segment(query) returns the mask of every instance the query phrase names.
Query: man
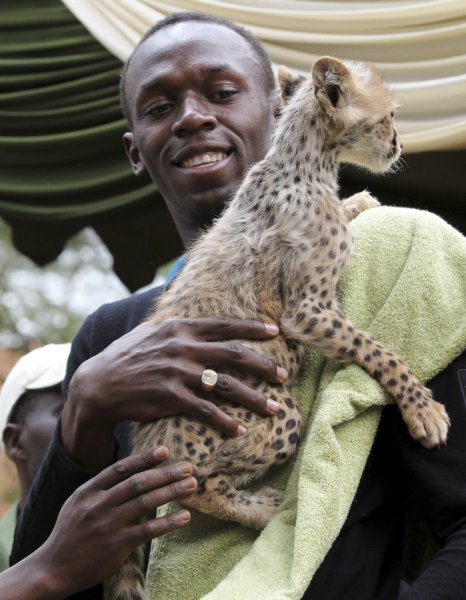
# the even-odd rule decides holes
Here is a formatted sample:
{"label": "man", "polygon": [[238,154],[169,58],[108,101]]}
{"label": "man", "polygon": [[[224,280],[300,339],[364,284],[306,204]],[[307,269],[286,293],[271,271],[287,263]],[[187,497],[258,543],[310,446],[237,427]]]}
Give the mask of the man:
{"label": "man", "polygon": [[[254,374],[275,383],[286,380],[286,371],[235,341],[239,339],[266,339],[276,334],[277,329],[257,323],[210,319],[174,320],[153,328],[141,323],[151,313],[159,288],[102,308],[88,319],[75,339],[67,377],[68,395],[60,425],[29,499],[29,510],[18,527],[13,555],[17,561],[32,551],[48,537],[61,504],[76,487],[127,450],[125,421],[147,421],[182,412],[194,415],[229,435],[241,435],[243,428],[209,401],[201,386],[201,376],[207,365],[216,371]],[[207,16],[181,13],[163,21],[142,40],[125,67],[122,82],[122,104],[132,130],[123,136],[127,153],[136,176],[147,171],[161,191],[187,248],[221,211],[240,184],[248,166],[262,158],[269,147],[279,107],[269,60],[254,38],[227,21],[217,21]],[[466,359],[464,353],[431,383],[440,402],[447,391],[451,399],[450,414],[453,424],[448,446],[434,454],[412,446],[397,411],[386,409],[357,494],[344,527],[302,597],[321,600],[397,598],[401,576],[403,503],[399,478],[409,472],[418,493],[427,495],[426,477],[436,492],[443,489],[442,476],[454,481],[452,460],[465,461],[462,400],[453,380]],[[405,598],[459,599],[465,588],[466,561],[466,491],[464,483],[449,486],[453,506],[444,498],[435,502],[428,515],[445,545],[444,557],[433,563]],[[226,398],[244,404],[264,416],[277,410],[274,404],[228,375],[216,391]],[[392,460],[400,461],[405,450],[406,471],[393,469]],[[79,597],[100,598],[102,593],[96,587]],[[33,518],[33,511],[44,511],[42,521]],[[393,449],[402,448],[395,460]],[[430,470],[422,475],[427,462]],[[438,514],[448,515],[443,521]]]}
{"label": "man", "polygon": [[43,459],[64,404],[61,387],[66,371],[66,366],[70,350],[72,344],[49,344],[32,351],[20,358],[6,378],[0,394],[0,429],[5,452],[15,465],[19,483],[19,501],[13,505],[0,521],[0,570],[4,570],[7,566],[12,543],[17,514],[23,507],[34,477]]}

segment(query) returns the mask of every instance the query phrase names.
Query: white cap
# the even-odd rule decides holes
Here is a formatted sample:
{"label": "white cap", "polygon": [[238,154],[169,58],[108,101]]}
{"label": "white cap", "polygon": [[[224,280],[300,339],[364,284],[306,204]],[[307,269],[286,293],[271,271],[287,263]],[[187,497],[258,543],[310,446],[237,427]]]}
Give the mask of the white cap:
{"label": "white cap", "polygon": [[61,383],[65,376],[68,357],[70,352],[71,343],[64,344],[49,344],[31,351],[19,359],[6,378],[0,393],[0,447],[3,432],[13,409],[20,397],[28,390],[35,390],[52,387]]}

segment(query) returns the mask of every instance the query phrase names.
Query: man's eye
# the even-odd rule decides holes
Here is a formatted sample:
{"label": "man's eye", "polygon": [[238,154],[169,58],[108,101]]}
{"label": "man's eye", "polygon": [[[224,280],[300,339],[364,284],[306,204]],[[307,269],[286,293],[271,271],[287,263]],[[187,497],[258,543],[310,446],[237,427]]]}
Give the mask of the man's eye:
{"label": "man's eye", "polygon": [[232,89],[225,89],[223,90],[219,90],[213,93],[212,94],[212,98],[215,100],[225,100],[230,98],[237,93],[237,91]]}
{"label": "man's eye", "polygon": [[168,102],[164,102],[159,104],[151,106],[145,111],[146,114],[156,116],[160,116],[164,114],[170,110],[173,104]]}

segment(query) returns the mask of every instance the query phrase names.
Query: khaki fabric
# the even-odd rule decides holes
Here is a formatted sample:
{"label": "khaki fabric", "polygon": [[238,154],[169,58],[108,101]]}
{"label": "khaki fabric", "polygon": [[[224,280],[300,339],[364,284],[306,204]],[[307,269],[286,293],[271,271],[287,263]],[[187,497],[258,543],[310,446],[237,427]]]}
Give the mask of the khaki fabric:
{"label": "khaki fabric", "polygon": [[317,56],[326,55],[372,62],[378,67],[392,87],[402,106],[397,119],[404,141],[405,153],[466,148],[466,3],[462,0],[375,0],[362,2],[266,0],[251,2],[244,0],[229,1],[183,0],[160,2],[156,0],[62,0],[99,41],[116,57],[125,61],[145,31],[157,21],[174,12],[186,10],[199,10],[226,17],[251,30],[262,42],[276,65],[284,64],[306,73]]}

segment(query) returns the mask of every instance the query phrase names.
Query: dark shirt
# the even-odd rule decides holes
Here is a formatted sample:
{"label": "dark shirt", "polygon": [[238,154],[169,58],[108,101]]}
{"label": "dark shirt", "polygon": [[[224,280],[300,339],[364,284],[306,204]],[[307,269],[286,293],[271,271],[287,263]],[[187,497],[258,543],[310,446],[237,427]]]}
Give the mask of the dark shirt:
{"label": "dark shirt", "polygon": [[[429,383],[436,399],[446,405],[452,424],[447,447],[429,451],[411,439],[396,407],[391,405],[384,409],[376,437],[345,525],[311,582],[305,595],[304,600],[393,600],[397,599],[403,568],[406,506],[414,502],[426,520],[438,543],[443,547],[424,572],[403,596],[403,600],[466,600],[466,399],[459,379],[460,371],[466,369],[466,351]],[[33,486],[17,527],[11,558],[12,565],[29,554],[44,542],[50,533],[62,504],[75,489],[93,475],[77,466],[62,447],[59,423],[53,441]],[[161,288],[157,288],[102,307],[87,319],[74,340],[64,387],[66,392],[71,376],[80,364],[135,327],[150,314]],[[122,423],[117,430],[117,456],[128,454],[128,423]],[[76,595],[72,599],[102,600],[101,585]]]}

